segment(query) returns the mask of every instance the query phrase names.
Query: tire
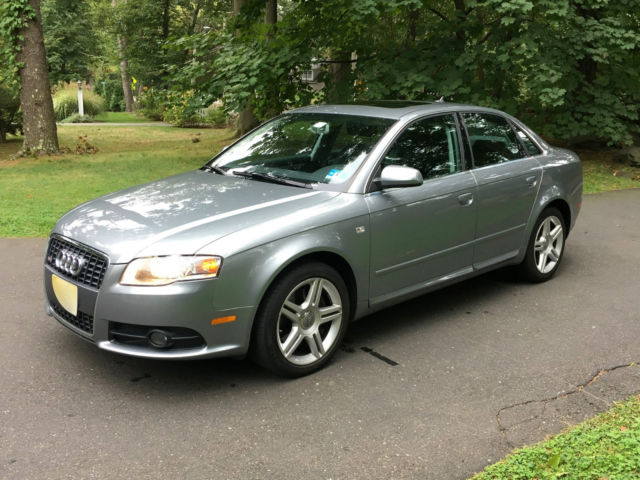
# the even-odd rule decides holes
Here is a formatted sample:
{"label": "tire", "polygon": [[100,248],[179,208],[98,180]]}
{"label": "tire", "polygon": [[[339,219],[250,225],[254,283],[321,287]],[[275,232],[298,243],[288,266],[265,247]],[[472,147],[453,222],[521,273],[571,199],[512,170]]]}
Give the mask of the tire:
{"label": "tire", "polygon": [[252,358],[261,366],[283,377],[300,377],[317,371],[327,363],[340,345],[348,327],[350,308],[348,291],[344,281],[338,272],[324,263],[314,262],[298,265],[287,271],[275,281],[266,294],[256,317],[252,338]]}
{"label": "tire", "polygon": [[549,280],[556,272],[562,259],[566,235],[566,227],[562,213],[554,207],[549,207],[542,212],[534,225],[527,247],[526,255],[520,266],[520,272],[523,278],[535,284]]}

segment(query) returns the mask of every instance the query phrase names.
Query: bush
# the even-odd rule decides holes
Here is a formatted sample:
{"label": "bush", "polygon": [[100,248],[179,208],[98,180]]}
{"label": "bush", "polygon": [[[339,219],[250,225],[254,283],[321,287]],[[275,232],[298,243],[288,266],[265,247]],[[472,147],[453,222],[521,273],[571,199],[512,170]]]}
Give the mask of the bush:
{"label": "bush", "polygon": [[203,108],[211,102],[205,97],[199,96],[192,89],[182,92],[148,88],[141,95],[138,103],[140,111],[148,118],[155,120],[163,120],[176,126],[183,127],[193,127],[206,126],[225,127],[228,122],[227,115],[221,106],[214,104]]}
{"label": "bush", "polygon": [[164,113],[163,117],[164,121],[180,127],[190,127],[199,126],[203,123],[198,113],[199,108],[193,105],[194,90],[189,90],[184,92],[168,92],[166,99]]}
{"label": "bush", "polygon": [[6,141],[6,133],[17,134],[22,128],[22,118],[20,110],[20,103],[18,97],[4,87],[0,86],[0,142]]}
{"label": "bush", "polygon": [[204,110],[203,120],[205,124],[220,128],[226,127],[228,124],[228,118],[224,108],[215,106],[210,106]]}
{"label": "bush", "polygon": [[88,115],[81,115],[78,113],[76,113],[62,120],[61,123],[90,123],[94,121],[92,116]]}
{"label": "bush", "polygon": [[104,99],[106,111],[115,112],[125,111],[126,107],[123,90],[121,77],[119,73],[110,72],[96,79],[95,84],[95,91]]}
{"label": "bush", "polygon": [[163,120],[165,111],[165,106],[167,99],[167,92],[164,90],[159,90],[151,87],[144,90],[139,97],[138,105],[138,109],[142,112],[144,116],[153,120]]}
{"label": "bush", "polygon": [[[60,121],[69,117],[74,114],[78,113],[78,94],[77,87],[72,86],[68,86],[54,93],[53,99],[54,109],[56,120]],[[83,102],[85,115],[94,116],[104,111],[104,101],[99,95],[92,91],[85,89],[83,92]]]}

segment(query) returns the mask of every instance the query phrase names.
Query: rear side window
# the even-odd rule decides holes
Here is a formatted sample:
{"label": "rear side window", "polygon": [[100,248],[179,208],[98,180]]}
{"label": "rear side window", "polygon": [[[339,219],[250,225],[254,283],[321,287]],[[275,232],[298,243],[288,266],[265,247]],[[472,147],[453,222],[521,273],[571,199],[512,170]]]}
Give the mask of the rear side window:
{"label": "rear side window", "polygon": [[454,117],[450,115],[443,115],[419,120],[408,126],[392,146],[384,158],[382,166],[393,165],[404,165],[419,169],[424,179],[433,178],[458,172],[462,170],[462,159],[460,151],[457,129]]}
{"label": "rear side window", "polygon": [[524,146],[526,152],[528,156],[540,155],[542,152],[525,132],[516,125],[514,125],[514,128],[518,137],[521,141]]}
{"label": "rear side window", "polygon": [[502,117],[496,115],[480,113],[466,113],[462,115],[468,134],[474,159],[474,167],[480,167],[502,163],[521,158],[524,156],[521,151],[520,144],[513,130],[507,120]]}

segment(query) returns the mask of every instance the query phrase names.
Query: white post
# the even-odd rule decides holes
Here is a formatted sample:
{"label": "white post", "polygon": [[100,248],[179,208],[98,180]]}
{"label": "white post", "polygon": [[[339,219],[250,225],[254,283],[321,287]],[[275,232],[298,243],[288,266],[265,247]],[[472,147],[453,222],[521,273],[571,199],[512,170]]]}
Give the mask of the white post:
{"label": "white post", "polygon": [[82,116],[84,115],[83,94],[82,85],[82,80],[77,80],[78,86],[78,107],[79,115]]}

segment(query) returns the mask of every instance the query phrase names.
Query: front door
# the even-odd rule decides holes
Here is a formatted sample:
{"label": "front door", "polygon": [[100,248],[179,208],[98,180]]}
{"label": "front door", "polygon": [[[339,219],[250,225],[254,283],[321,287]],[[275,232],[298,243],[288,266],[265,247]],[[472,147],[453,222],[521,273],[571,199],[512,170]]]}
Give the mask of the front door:
{"label": "front door", "polygon": [[476,218],[476,183],[472,174],[465,170],[460,148],[458,129],[453,115],[439,115],[418,120],[408,126],[397,139],[384,157],[381,167],[393,164],[409,166],[420,170],[425,181],[421,186],[384,189],[370,193],[365,196],[370,213],[371,243],[370,304],[375,305],[396,297],[418,291],[444,280],[462,275],[471,271]]}

